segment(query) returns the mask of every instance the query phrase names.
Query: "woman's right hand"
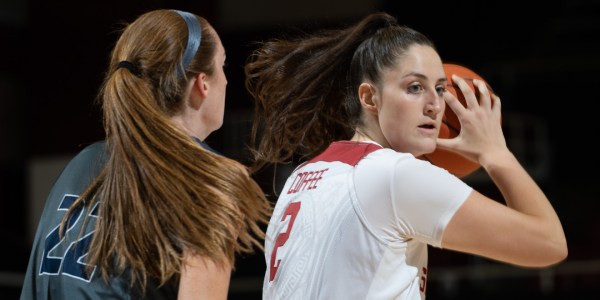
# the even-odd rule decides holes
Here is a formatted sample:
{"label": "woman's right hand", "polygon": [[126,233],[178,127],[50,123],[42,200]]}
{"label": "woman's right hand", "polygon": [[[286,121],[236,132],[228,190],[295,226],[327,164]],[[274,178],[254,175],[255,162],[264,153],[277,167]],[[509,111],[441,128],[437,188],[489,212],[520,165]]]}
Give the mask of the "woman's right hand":
{"label": "woman's right hand", "polygon": [[472,161],[476,162],[485,167],[488,162],[494,161],[493,157],[505,154],[508,150],[501,125],[501,102],[499,97],[491,93],[484,82],[477,79],[473,79],[473,83],[479,92],[479,99],[466,81],[458,76],[453,75],[452,79],[465,97],[466,107],[450,92],[444,93],[444,99],[460,121],[461,129],[459,133],[455,138],[449,139],[438,139],[437,146],[442,149],[458,153]]}

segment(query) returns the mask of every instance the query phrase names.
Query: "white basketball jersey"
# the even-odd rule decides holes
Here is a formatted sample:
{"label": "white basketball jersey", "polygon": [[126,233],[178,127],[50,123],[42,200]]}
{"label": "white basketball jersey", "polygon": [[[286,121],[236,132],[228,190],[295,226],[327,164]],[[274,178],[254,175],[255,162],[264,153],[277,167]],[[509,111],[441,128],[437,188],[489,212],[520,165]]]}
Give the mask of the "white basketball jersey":
{"label": "white basketball jersey", "polygon": [[267,267],[263,287],[263,299],[425,299],[427,271],[427,244],[440,247],[443,231],[451,218],[473,189],[446,171],[416,158],[410,154],[396,152],[373,143],[343,141],[333,143],[320,155],[300,166],[290,175],[277,202],[268,228],[265,243],[265,256]]}

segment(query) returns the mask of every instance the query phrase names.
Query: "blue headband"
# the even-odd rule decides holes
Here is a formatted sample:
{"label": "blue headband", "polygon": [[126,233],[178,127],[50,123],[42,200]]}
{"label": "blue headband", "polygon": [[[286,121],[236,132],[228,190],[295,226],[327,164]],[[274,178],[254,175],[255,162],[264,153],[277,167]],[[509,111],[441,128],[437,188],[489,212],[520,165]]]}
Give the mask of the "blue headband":
{"label": "blue headband", "polygon": [[180,71],[180,75],[184,73],[187,68],[191,63],[200,45],[202,34],[201,30],[201,26],[196,16],[188,12],[177,10],[171,10],[177,13],[183,18],[186,23],[188,31],[188,38],[186,48],[183,57],[182,66],[183,64],[183,72]]}

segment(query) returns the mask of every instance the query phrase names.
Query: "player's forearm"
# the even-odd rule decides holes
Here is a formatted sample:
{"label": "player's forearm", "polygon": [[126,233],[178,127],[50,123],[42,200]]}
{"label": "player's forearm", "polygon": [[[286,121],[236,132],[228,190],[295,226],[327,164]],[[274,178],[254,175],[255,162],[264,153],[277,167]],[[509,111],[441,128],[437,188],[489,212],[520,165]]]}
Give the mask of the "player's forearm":
{"label": "player's forearm", "polygon": [[507,206],[525,215],[524,217],[533,218],[528,224],[532,225],[528,228],[523,228],[523,230],[530,230],[533,236],[541,242],[547,243],[549,248],[553,249],[558,257],[567,255],[567,248],[565,235],[560,221],[554,209],[545,194],[510,151],[502,151],[489,156],[482,163],[482,165],[488,173],[502,194],[506,202]]}

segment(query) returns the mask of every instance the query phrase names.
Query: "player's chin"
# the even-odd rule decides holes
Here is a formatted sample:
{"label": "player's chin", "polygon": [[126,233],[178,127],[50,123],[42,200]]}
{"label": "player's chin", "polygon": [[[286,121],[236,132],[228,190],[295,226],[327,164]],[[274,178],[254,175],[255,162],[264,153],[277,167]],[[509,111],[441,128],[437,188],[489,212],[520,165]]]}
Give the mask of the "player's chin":
{"label": "player's chin", "polygon": [[418,143],[417,147],[415,147],[411,153],[416,157],[418,157],[424,155],[429,154],[435,151],[437,146],[437,138],[432,138],[430,139],[424,139]]}

